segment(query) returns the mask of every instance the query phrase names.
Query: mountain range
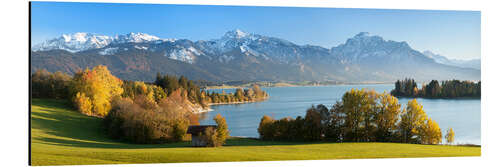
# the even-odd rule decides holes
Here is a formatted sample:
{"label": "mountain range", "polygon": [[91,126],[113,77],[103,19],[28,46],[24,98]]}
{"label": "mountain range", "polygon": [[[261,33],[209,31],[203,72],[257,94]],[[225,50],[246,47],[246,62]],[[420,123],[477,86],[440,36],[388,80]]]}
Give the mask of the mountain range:
{"label": "mountain range", "polygon": [[481,66],[480,59],[461,60],[457,59],[448,59],[447,57],[434,53],[430,51],[426,50],[427,51],[421,52],[425,55],[433,59],[438,63],[454,66],[468,68],[472,68],[480,70]]}
{"label": "mountain range", "polygon": [[411,48],[408,43],[386,40],[381,37],[362,32],[347,40],[343,44],[330,48],[312,45],[299,45],[283,39],[245,32],[238,29],[226,32],[222,37],[217,39],[193,41],[185,39],[164,39],[143,33],[131,33],[112,37],[88,33],[76,33],[55,38],[32,46],[31,51],[32,70],[43,69],[50,71],[60,71],[71,73],[101,64],[106,65],[114,75],[127,80],[134,80],[153,81],[157,73],[179,75],[183,75],[194,80],[204,80],[217,82],[238,81],[325,81],[348,82],[390,82],[407,77],[422,81],[451,79],[480,80],[481,75],[480,70],[474,66],[444,62],[431,52],[420,52]]}

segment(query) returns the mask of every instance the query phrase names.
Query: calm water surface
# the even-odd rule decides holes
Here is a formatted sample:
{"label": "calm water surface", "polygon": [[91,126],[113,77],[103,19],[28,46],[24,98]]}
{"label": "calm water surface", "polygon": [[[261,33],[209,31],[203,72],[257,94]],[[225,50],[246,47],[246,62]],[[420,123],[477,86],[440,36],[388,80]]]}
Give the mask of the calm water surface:
{"label": "calm water surface", "polygon": [[[242,104],[223,105],[211,106],[214,111],[208,112],[203,114],[200,124],[216,124],[212,119],[216,114],[220,114],[225,117],[230,131],[231,136],[237,136],[258,137],[257,129],[260,121],[263,115],[269,115],[277,119],[285,117],[291,117],[304,116],[306,109],[312,105],[323,104],[330,108],[336,101],[341,99],[342,95],[347,91],[353,88],[362,88],[373,89],[378,92],[388,92],[394,88],[393,84],[377,84],[375,85],[348,85],[297,87],[283,87],[261,88],[271,96],[268,100],[261,102]],[[480,144],[480,122],[481,118],[480,113],[480,99],[424,99],[418,98],[418,102],[423,105],[425,111],[429,117],[438,122],[442,130],[444,136],[447,128],[452,127],[455,132],[455,143],[463,143]],[[404,106],[410,98],[400,98],[399,101]],[[227,93],[235,91],[233,89],[223,89]],[[212,91],[220,92],[223,90],[213,90]]]}

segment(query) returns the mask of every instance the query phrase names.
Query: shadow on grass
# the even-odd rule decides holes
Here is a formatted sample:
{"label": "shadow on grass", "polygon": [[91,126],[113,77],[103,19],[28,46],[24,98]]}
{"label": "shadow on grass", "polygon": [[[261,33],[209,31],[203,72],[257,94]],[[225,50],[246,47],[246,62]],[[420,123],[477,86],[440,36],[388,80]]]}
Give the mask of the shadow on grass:
{"label": "shadow on grass", "polygon": [[[107,143],[103,143],[92,141],[84,141],[69,139],[62,139],[46,137],[36,138],[46,144],[60,146],[80,147],[87,148],[98,148],[121,149],[136,149],[159,148],[192,148],[190,141],[178,142],[179,143],[156,144],[134,144],[114,142]],[[313,144],[315,143],[295,142],[279,142],[263,141],[256,139],[244,139],[240,138],[236,139],[232,138],[233,139],[228,139],[224,147],[230,147],[253,146],[267,146],[290,145],[296,145]],[[202,147],[195,147],[198,148],[204,148]]]}
{"label": "shadow on grass", "polygon": [[37,139],[43,141],[44,145],[45,144],[60,146],[80,147],[87,148],[98,148],[121,149],[135,149],[158,148],[187,148],[191,147],[190,143],[188,142],[183,142],[164,144],[132,144],[113,142],[115,143],[109,142],[111,143],[101,143],[93,141],[84,141],[74,140],[62,139],[46,137],[37,138]]}
{"label": "shadow on grass", "polygon": [[253,138],[244,138],[232,137],[225,142],[227,143],[223,146],[268,146],[287,145],[299,145],[316,144],[329,143],[327,142],[311,142],[291,141],[264,141],[259,139]]}
{"label": "shadow on grass", "polygon": [[[32,128],[39,129],[45,133],[56,137],[37,136],[33,138],[41,141],[46,144],[61,146],[65,146],[91,148],[103,148],[126,149],[161,148],[176,148],[191,147],[190,141],[162,144],[134,144],[116,141],[108,137],[104,132],[101,118],[91,117],[78,113],[72,109],[69,103],[63,100],[41,99],[33,99],[32,104],[34,106],[43,107],[31,112]],[[246,138],[230,137],[224,146],[232,147],[241,146],[260,146],[283,145],[294,145],[313,144],[322,143],[320,142],[288,142],[264,141],[253,138]]]}

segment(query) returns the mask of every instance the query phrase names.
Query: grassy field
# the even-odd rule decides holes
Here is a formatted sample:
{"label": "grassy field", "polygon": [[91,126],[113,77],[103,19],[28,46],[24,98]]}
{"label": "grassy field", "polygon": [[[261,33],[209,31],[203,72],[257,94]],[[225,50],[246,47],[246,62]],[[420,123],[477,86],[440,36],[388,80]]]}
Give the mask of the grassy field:
{"label": "grassy field", "polygon": [[31,128],[31,158],[32,165],[62,165],[95,164],[142,163],[194,162],[227,161],[252,161],[285,160],[330,159],[375,158],[420,157],[480,156],[481,152],[481,147],[451,146],[423,145],[388,143],[308,143],[286,142],[270,142],[251,139],[233,138],[228,140],[226,146],[217,148],[191,148],[189,142],[171,144],[149,145],[128,144],[118,142],[108,139],[102,131],[100,119],[82,115],[73,110],[63,101],[39,99],[32,99]]}

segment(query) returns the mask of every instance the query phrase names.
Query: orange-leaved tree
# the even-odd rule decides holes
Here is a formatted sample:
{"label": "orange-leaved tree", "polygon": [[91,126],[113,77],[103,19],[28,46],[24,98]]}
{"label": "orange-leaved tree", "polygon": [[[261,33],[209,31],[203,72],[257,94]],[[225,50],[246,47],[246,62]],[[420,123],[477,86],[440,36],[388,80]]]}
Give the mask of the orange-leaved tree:
{"label": "orange-leaved tree", "polygon": [[[72,86],[73,100],[78,110],[83,113],[88,115],[101,117],[106,116],[111,109],[111,100],[114,98],[119,96],[123,93],[122,82],[119,78],[113,76],[106,66],[98,65],[91,70],[87,68],[85,71],[81,71],[76,73],[74,77],[72,82]],[[91,105],[81,103],[88,103],[89,100]],[[92,108],[89,110],[88,108]]]}

